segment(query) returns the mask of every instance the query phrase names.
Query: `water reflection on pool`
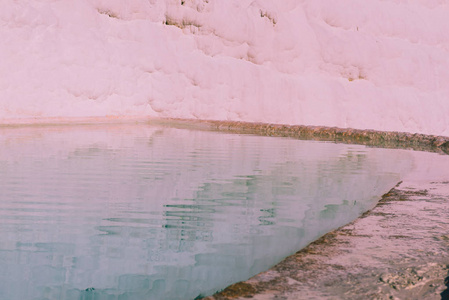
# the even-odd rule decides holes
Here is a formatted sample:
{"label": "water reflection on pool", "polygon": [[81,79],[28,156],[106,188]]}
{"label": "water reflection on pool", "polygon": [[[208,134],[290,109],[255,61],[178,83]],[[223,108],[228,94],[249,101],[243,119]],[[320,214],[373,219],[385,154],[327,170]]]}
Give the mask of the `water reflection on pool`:
{"label": "water reflection on pool", "polygon": [[361,146],[190,130],[148,125],[89,125],[91,126],[7,128],[0,129],[0,299],[16,300],[31,299],[193,299],[200,295],[206,295],[265,270],[321,235],[352,220],[374,205],[381,195],[397,183],[403,173],[410,171],[410,151],[375,149]]}

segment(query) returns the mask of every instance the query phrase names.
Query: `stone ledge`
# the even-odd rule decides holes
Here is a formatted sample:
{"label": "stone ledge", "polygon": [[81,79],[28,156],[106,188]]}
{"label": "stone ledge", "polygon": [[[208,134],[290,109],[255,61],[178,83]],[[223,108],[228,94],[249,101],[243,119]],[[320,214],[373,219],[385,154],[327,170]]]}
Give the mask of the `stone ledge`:
{"label": "stone ledge", "polygon": [[213,121],[197,120],[175,119],[164,119],[157,122],[172,122],[182,126],[192,127],[229,132],[244,134],[255,134],[267,136],[286,137],[301,139],[327,141],[332,141],[344,143],[359,144],[376,147],[406,149],[434,152],[449,154],[449,137],[402,132],[396,132],[343,128],[319,126],[287,125],[259,123],[254,123],[231,121]]}

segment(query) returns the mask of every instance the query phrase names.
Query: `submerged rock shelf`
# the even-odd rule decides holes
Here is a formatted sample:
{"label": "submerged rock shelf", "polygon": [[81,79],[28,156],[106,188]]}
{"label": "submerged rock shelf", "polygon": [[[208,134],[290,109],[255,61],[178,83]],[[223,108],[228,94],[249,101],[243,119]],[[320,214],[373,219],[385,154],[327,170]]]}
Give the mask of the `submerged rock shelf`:
{"label": "submerged rock shelf", "polygon": [[234,284],[223,291],[206,299],[224,300],[233,299],[322,299],[448,299],[447,281],[449,252],[448,221],[449,182],[432,182],[423,190],[411,187],[405,182],[400,184],[385,195],[376,207],[355,221],[327,234],[266,272],[259,274],[245,282]]}

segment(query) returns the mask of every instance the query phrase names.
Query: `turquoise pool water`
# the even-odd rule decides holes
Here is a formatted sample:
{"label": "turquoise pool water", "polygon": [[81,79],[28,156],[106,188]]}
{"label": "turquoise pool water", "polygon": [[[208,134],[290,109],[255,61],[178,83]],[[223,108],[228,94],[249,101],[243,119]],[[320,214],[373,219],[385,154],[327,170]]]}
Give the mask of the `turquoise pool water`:
{"label": "turquoise pool water", "polygon": [[363,146],[191,130],[152,125],[123,125],[104,125],[28,127],[0,129],[0,299],[16,300],[33,299],[121,299],[193,299],[200,295],[209,295],[232,283],[246,279],[270,267],[323,234],[352,220],[375,205],[380,196],[396,184],[411,168],[409,151],[368,148]]}

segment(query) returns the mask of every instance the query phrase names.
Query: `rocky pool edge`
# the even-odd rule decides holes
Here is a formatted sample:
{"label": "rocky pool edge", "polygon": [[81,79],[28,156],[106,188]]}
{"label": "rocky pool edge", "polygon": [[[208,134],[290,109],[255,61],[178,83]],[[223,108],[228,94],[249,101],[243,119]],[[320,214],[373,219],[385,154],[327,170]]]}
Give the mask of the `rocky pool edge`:
{"label": "rocky pool edge", "polygon": [[[213,295],[202,299],[213,300],[248,299],[267,300],[320,299],[449,299],[449,182],[400,182],[380,199],[376,206],[354,221],[323,236],[268,270],[245,281],[236,283]],[[222,121],[206,121],[175,119],[169,119],[158,122],[169,122],[182,127],[237,133],[358,144],[375,147],[405,149],[449,154],[449,137],[421,134],[316,126],[287,125]]]}
{"label": "rocky pool edge", "polygon": [[391,131],[383,131],[333,127],[319,126],[290,125],[233,121],[197,120],[184,119],[161,119],[151,120],[150,123],[168,124],[180,127],[198,129],[210,130],[243,134],[253,134],[266,136],[283,137],[287,137],[305,140],[314,140],[356,144],[378,147],[387,148],[408,149],[449,154],[449,137],[433,135],[414,133]]}

